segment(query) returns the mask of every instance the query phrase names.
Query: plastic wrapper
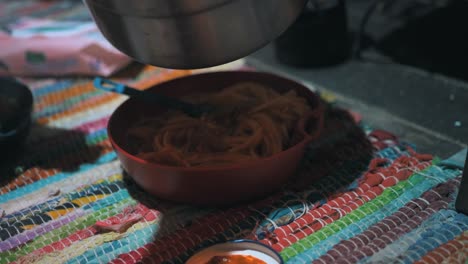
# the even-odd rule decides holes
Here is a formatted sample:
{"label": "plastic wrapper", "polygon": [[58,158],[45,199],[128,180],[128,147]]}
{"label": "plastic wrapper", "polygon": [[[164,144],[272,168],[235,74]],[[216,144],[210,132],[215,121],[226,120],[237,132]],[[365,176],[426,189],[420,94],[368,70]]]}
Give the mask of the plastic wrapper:
{"label": "plastic wrapper", "polygon": [[5,31],[0,31],[0,76],[49,76],[72,75],[93,75],[108,76],[121,69],[130,63],[131,59],[113,47],[101,34],[93,22],[87,21],[58,21],[39,19],[23,19],[6,27]]}

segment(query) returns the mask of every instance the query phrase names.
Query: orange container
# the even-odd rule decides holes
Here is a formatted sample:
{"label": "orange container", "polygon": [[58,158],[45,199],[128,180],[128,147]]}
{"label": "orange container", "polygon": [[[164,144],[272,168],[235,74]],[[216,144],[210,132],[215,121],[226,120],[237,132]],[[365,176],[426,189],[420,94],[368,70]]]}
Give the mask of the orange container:
{"label": "orange container", "polygon": [[[126,137],[127,130],[142,117],[155,117],[166,109],[131,98],[126,101],[116,109],[109,120],[108,129],[109,138],[124,168],[137,184],[149,193],[167,200],[199,205],[225,205],[261,197],[281,188],[295,172],[304,154],[307,144],[319,136],[323,122],[322,103],[317,95],[300,83],[269,73],[241,71],[228,71],[199,74],[183,77],[159,84],[146,91],[177,97],[195,94],[215,92],[239,82],[256,82],[281,92],[296,90],[299,95],[307,99],[310,105],[317,110],[305,117],[299,122],[297,132],[300,137],[297,144],[281,152],[269,157],[225,166],[207,167],[173,167],[149,162],[135,156],[130,153]],[[316,128],[312,134],[305,133],[305,125]]]}

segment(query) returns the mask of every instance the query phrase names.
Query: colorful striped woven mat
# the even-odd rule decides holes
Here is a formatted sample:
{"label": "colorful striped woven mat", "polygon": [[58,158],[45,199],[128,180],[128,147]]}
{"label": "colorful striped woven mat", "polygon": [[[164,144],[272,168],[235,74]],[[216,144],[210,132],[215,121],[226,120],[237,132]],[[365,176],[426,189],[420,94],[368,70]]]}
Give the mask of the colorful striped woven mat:
{"label": "colorful striped woven mat", "polygon": [[[388,132],[371,128],[362,123],[355,124],[346,112],[336,109],[329,112],[327,128],[330,135],[336,135],[343,120],[354,125],[352,129],[333,138],[326,138],[318,145],[311,145],[297,176],[288,186],[266,198],[246,204],[224,208],[199,208],[161,201],[146,194],[123,172],[108,140],[105,127],[110,113],[126,98],[116,95],[111,95],[95,90],[88,79],[59,79],[24,80],[33,92],[35,101],[34,124],[26,147],[19,159],[1,167],[0,206],[0,263],[183,263],[198,250],[215,243],[242,238],[258,240],[278,251],[286,263],[465,263],[468,257],[468,216],[455,212],[454,205],[463,166],[456,158],[442,160],[427,154],[417,153],[417,146],[404,142]],[[0,8],[4,14],[31,15],[56,19],[62,17],[83,18],[82,8],[73,8],[73,1],[5,1],[0,1]],[[193,73],[186,71],[175,71],[147,67],[135,77],[119,79],[141,89],[162,81]]]}
{"label": "colorful striped woven mat", "polygon": [[[28,82],[35,97],[34,126],[24,155],[1,176],[10,179],[1,186],[0,263],[133,263],[140,262],[163,263],[182,263],[198,250],[215,243],[240,238],[255,239],[277,250],[286,263],[413,263],[463,263],[467,258],[468,216],[454,212],[454,200],[460,180],[462,165],[439,160],[430,155],[417,153],[412,145],[400,141],[392,134],[360,124],[356,129],[321,146],[311,146],[296,180],[299,184],[292,184],[267,198],[249,204],[220,209],[212,208],[198,208],[164,202],[147,195],[123,173],[108,140],[105,128],[107,120],[114,108],[124,100],[122,96],[105,94],[92,88],[89,80],[61,79]],[[147,87],[160,81],[191,74],[187,71],[174,71],[148,67],[139,76],[126,81],[137,87]],[[334,110],[329,114],[328,130],[336,131],[333,120],[343,120],[347,115],[344,111]],[[313,180],[319,175],[324,176],[318,180]]]}

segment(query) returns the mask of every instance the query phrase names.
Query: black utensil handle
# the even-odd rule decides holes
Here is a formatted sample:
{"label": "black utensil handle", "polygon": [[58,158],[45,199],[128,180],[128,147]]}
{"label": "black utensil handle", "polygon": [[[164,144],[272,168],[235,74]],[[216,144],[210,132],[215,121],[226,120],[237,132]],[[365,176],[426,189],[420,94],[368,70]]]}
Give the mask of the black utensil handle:
{"label": "black utensil handle", "polygon": [[124,94],[131,96],[150,103],[156,103],[161,105],[167,108],[177,109],[187,113],[191,113],[196,111],[196,107],[192,104],[181,101],[175,98],[155,93],[145,92],[126,86],[124,89]]}
{"label": "black utensil handle", "polygon": [[149,103],[155,103],[163,106],[167,108],[176,109],[180,110],[192,116],[198,116],[200,112],[195,105],[182,101],[178,99],[163,95],[155,93],[144,91],[138,90],[120,83],[113,82],[113,81],[97,77],[94,81],[94,86],[98,89],[106,91],[111,92],[127,95]]}

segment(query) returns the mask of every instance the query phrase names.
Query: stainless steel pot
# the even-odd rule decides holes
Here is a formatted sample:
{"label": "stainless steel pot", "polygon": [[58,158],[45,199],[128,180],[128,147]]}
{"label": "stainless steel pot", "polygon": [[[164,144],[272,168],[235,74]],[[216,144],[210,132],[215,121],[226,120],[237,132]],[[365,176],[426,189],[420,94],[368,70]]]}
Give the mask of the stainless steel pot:
{"label": "stainless steel pot", "polygon": [[278,36],[292,24],[301,11],[307,0],[138,0],[134,1],[124,0],[84,0],[98,27],[111,44],[124,53],[143,63],[169,68],[181,69],[202,68],[226,63],[245,56],[267,44]]}

